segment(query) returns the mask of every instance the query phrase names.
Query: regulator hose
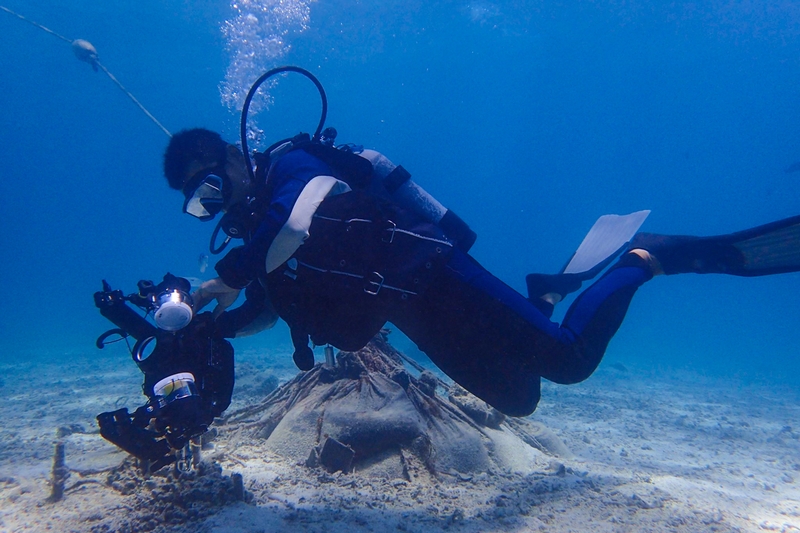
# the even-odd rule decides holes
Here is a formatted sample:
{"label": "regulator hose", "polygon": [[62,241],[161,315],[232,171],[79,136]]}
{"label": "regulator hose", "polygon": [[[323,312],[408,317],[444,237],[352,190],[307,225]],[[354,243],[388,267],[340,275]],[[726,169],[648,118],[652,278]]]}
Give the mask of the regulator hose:
{"label": "regulator hose", "polygon": [[267,71],[256,80],[250,89],[245,99],[241,113],[240,134],[242,149],[247,169],[251,179],[255,181],[255,172],[253,168],[248,146],[247,141],[247,120],[251,101],[259,87],[268,79],[278,74],[286,72],[296,72],[306,77],[313,82],[320,94],[322,106],[320,121],[312,138],[313,141],[318,141],[326,119],[327,113],[327,98],[323,87],[319,80],[307,70],[300,67],[292,66],[282,66]]}

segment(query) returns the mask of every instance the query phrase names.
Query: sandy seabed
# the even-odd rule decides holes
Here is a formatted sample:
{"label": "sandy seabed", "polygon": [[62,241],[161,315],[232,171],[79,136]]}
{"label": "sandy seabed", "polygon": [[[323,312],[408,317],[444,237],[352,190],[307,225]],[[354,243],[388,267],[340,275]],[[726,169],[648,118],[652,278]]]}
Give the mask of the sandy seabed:
{"label": "sandy seabed", "polygon": [[[414,480],[367,478],[355,474],[331,473],[288,462],[264,450],[259,442],[230,448],[222,437],[203,453],[206,463],[199,473],[179,476],[167,471],[142,479],[129,457],[99,437],[94,418],[98,413],[126,406],[131,409],[143,403],[140,374],[122,349],[72,354],[59,358],[0,363],[0,532],[186,532],[199,533],[428,531],[504,532],[541,531],[610,532],[800,531],[800,390],[702,376],[688,372],[666,374],[625,368],[607,360],[587,383],[567,387],[544,384],[543,400],[532,419],[552,429],[573,452],[568,456],[519,459],[518,468],[468,475],[456,473],[420,474]],[[287,381],[294,373],[289,353],[245,353],[237,355],[237,384],[231,411],[259,401],[272,375]],[[62,428],[69,474],[63,500],[48,502],[56,429]],[[246,501],[240,500],[231,486],[230,473],[243,475]]]}

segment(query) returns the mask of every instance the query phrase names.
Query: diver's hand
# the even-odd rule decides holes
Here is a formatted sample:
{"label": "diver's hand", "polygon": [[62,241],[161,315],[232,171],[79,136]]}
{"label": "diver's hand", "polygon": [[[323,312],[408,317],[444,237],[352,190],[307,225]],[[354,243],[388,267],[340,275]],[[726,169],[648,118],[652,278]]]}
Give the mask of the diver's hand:
{"label": "diver's hand", "polygon": [[[224,281],[227,286],[240,289],[245,288],[255,277],[252,273],[248,272],[249,268],[246,256],[246,246],[237,246],[232,249],[221,259],[216,263],[215,268],[220,278]],[[263,259],[259,262],[263,265]]]}
{"label": "diver's hand", "polygon": [[197,290],[192,294],[194,306],[194,312],[197,313],[212,301],[216,299],[217,304],[212,313],[215,319],[226,309],[235,302],[238,297],[241,290],[229,287],[223,282],[221,278],[214,278],[214,279],[203,282]]}

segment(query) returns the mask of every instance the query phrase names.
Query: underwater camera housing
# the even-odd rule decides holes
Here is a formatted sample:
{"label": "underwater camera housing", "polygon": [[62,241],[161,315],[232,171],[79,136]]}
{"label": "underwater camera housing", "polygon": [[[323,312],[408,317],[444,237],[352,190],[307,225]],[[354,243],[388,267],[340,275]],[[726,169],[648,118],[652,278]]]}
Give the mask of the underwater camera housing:
{"label": "underwater camera housing", "polygon": [[[112,290],[107,282],[103,280],[103,290],[94,294],[95,303],[102,315],[118,327],[99,336],[96,345],[102,349],[111,336],[132,337],[137,340],[131,351],[132,358],[144,375],[143,392],[149,399],[131,415],[126,408],[97,415],[102,437],[137,457],[150,462],[150,469],[156,470],[176,460],[173,451],[182,449],[191,439],[205,433],[215,417],[220,416],[230,404],[234,381],[233,347],[221,335],[210,313],[193,314],[189,281],[168,273],[159,285],[147,280],[138,281],[139,292],[126,296],[119,290]],[[147,315],[138,314],[132,306],[141,308]],[[156,324],[151,323],[146,316],[151,314]]]}

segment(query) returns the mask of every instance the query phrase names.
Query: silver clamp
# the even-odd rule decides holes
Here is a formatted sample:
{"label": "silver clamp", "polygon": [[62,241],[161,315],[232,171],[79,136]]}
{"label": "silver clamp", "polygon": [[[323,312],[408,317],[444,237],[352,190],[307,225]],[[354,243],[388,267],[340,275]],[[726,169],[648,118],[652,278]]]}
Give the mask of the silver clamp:
{"label": "silver clamp", "polygon": [[387,220],[388,228],[384,229],[383,234],[381,238],[382,242],[387,243],[392,243],[397,229],[397,224],[390,220]]}
{"label": "silver clamp", "polygon": [[377,295],[383,286],[384,280],[384,276],[383,276],[377,272],[373,272],[364,278],[365,284],[364,291],[368,294],[373,295]]}

